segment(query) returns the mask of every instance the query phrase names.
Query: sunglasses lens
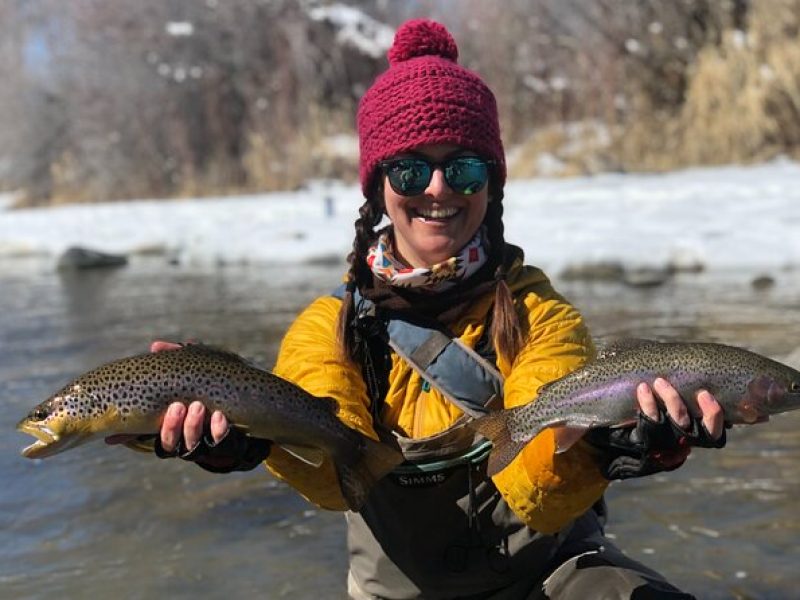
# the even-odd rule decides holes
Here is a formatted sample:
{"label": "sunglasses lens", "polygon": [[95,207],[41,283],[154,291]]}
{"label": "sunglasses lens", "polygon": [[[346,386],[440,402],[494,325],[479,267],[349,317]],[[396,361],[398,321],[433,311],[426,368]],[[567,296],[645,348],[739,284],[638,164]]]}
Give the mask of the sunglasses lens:
{"label": "sunglasses lens", "polygon": [[479,157],[458,157],[447,162],[444,171],[446,183],[458,194],[469,195],[481,191],[488,181],[488,172],[487,163]]}
{"label": "sunglasses lens", "polygon": [[399,159],[390,163],[386,168],[386,172],[391,186],[396,193],[407,196],[413,196],[423,193],[430,181],[432,176],[432,169],[430,164],[423,160],[417,159]]}
{"label": "sunglasses lens", "polygon": [[[393,190],[400,195],[411,196],[422,194],[428,186],[431,180],[434,168],[438,166],[420,158],[402,158],[384,163],[383,167]],[[487,183],[489,176],[487,162],[478,157],[470,156],[460,156],[442,163],[445,181],[454,192],[464,195],[470,195],[481,191]]]}

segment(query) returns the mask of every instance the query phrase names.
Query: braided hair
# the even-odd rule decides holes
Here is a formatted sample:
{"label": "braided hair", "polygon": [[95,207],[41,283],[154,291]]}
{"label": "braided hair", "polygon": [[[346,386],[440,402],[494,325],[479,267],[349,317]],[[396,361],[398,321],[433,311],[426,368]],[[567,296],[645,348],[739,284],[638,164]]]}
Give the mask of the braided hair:
{"label": "braided hair", "polygon": [[378,237],[375,227],[379,224],[383,216],[382,201],[375,201],[383,196],[383,187],[380,183],[372,196],[375,200],[367,199],[359,209],[359,216],[354,223],[356,232],[351,251],[346,258],[350,266],[347,275],[342,307],[338,316],[337,329],[337,336],[343,356],[350,360],[356,360],[356,346],[352,324],[355,317],[355,303],[354,294],[355,290],[364,285],[371,279],[372,273],[366,261],[366,257],[371,246]]}
{"label": "braided hair", "polygon": [[506,281],[507,269],[505,258],[506,243],[504,237],[502,190],[491,194],[484,222],[487,228],[488,239],[492,254],[496,253],[498,265],[494,273],[496,284],[491,327],[491,335],[497,352],[511,363],[524,346],[526,334],[516,309],[511,291]]}

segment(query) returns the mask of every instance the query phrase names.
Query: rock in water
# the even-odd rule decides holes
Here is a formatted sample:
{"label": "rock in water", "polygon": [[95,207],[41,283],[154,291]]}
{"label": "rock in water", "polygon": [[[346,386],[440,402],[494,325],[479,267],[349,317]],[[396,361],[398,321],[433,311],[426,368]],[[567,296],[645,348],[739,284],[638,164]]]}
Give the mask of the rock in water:
{"label": "rock in water", "polygon": [[70,247],[61,255],[58,261],[58,270],[77,270],[126,266],[128,262],[128,258],[124,255],[118,255],[105,253],[81,247]]}

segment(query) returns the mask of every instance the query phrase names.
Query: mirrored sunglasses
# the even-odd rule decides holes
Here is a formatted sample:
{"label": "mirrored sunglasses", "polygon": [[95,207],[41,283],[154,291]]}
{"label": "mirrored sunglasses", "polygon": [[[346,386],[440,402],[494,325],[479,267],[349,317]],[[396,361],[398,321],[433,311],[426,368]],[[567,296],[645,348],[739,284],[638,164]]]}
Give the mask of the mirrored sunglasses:
{"label": "mirrored sunglasses", "polygon": [[474,156],[458,156],[441,162],[434,162],[422,157],[399,158],[385,161],[378,163],[388,178],[392,189],[398,194],[405,196],[413,196],[421,194],[428,186],[436,168],[442,168],[446,183],[456,193],[466,195],[474,194],[481,191],[487,183],[489,178],[489,172],[488,167],[496,162],[487,160]]}

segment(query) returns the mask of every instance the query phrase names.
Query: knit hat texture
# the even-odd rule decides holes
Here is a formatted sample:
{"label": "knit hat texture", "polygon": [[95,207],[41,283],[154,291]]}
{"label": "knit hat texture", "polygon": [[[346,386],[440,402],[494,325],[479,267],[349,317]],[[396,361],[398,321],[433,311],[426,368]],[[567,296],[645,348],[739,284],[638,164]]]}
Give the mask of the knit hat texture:
{"label": "knit hat texture", "polygon": [[445,27],[433,21],[420,19],[405,22],[396,32],[393,44],[388,53],[389,68],[377,78],[361,99],[357,116],[360,151],[360,180],[365,197],[369,197],[375,186],[379,161],[426,144],[451,144],[461,146],[497,163],[492,168],[492,189],[501,196],[506,177],[506,168],[494,94],[477,74],[457,64],[458,49],[454,40]]}

